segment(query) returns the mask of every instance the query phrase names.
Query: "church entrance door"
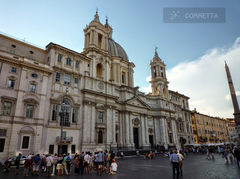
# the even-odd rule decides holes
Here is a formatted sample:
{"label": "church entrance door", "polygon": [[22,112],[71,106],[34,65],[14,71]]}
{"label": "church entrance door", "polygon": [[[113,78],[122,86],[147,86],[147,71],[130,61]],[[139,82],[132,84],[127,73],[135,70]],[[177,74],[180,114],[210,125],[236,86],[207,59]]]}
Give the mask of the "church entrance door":
{"label": "church entrance door", "polygon": [[139,139],[138,128],[133,128],[134,138],[135,147],[136,149],[139,148]]}

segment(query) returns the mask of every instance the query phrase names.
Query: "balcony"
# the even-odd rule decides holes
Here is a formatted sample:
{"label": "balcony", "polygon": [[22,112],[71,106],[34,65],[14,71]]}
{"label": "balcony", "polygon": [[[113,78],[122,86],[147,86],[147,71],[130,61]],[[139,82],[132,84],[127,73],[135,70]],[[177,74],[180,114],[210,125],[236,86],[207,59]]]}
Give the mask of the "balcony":
{"label": "balcony", "polygon": [[[63,143],[71,143],[73,141],[73,137],[67,137],[69,136],[65,137],[62,137],[62,142]],[[56,142],[59,143],[60,143],[60,139],[61,137],[59,136],[56,137]]]}
{"label": "balcony", "polygon": [[60,122],[59,124],[61,127],[61,124],[64,126],[70,127],[70,122],[68,121],[62,121],[64,122]]}

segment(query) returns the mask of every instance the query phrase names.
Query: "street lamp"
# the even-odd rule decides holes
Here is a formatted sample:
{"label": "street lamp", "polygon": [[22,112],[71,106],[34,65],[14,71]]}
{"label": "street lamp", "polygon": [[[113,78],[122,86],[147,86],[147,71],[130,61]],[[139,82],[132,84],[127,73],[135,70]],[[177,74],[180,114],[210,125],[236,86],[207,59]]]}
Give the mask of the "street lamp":
{"label": "street lamp", "polygon": [[59,113],[61,120],[61,130],[60,141],[60,145],[59,154],[62,155],[62,136],[63,126],[63,122],[65,114],[66,106],[65,102],[63,101],[61,105],[61,111],[63,112],[59,112]]}

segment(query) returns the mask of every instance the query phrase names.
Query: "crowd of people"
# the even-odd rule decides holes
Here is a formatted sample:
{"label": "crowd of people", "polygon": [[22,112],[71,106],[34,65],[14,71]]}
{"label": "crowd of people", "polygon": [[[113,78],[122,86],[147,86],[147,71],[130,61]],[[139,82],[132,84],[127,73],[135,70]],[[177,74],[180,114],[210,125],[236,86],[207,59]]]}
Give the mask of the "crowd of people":
{"label": "crowd of people", "polygon": [[[61,175],[68,175],[72,172],[76,175],[87,175],[91,173],[93,169],[96,169],[98,174],[101,174],[105,172],[109,174],[116,174],[117,170],[117,164],[115,160],[115,153],[112,151],[106,152],[100,151],[93,154],[89,152],[83,153],[81,155],[76,153],[73,158],[70,154],[56,155],[58,154],[53,155],[49,154],[40,156],[39,154],[34,155],[30,153],[24,163],[24,167],[23,176],[26,177],[31,173],[33,177],[35,175],[39,176],[39,172],[46,173],[46,177],[48,177],[56,175],[60,176]],[[19,169],[20,165],[21,153],[19,153],[14,162],[16,166],[15,172],[17,176],[19,173]],[[10,171],[11,164],[8,158],[4,163],[4,172],[6,173]],[[73,165],[74,167],[74,172],[71,171]]]}
{"label": "crowd of people", "polygon": [[[117,170],[117,164],[115,160],[116,154],[112,151],[101,151],[93,153],[87,152],[81,154],[77,154],[77,152],[73,158],[70,154],[56,155],[58,154],[53,155],[49,154],[40,156],[39,154],[34,155],[32,154],[28,155],[24,165],[23,177],[27,177],[30,173],[33,175],[39,175],[39,172],[46,173],[46,177],[57,175],[68,175],[72,173],[76,175],[86,175],[91,174],[93,170],[97,170],[97,174],[109,173],[107,174],[116,174]],[[222,146],[206,146],[186,148],[183,150],[169,150],[162,154],[166,157],[170,157],[170,166],[172,166],[173,174],[173,178],[175,178],[175,174],[179,179],[179,175],[183,176],[183,169],[182,171],[184,157],[188,155],[188,152],[192,152],[194,154],[206,154],[206,160],[215,159],[214,155],[217,154],[222,155],[222,157],[226,159],[226,162],[236,162],[239,168],[240,152],[240,147],[233,146],[227,145]],[[155,159],[157,154],[161,153],[157,151],[149,151],[143,155],[145,159]],[[21,153],[16,157],[15,162],[16,168],[15,173],[18,174],[20,165]],[[7,159],[4,164],[4,172],[9,172],[10,165],[10,161]],[[123,152],[119,153],[122,159],[124,156]],[[140,156],[139,150],[136,155]],[[74,167],[74,171],[70,170]]]}

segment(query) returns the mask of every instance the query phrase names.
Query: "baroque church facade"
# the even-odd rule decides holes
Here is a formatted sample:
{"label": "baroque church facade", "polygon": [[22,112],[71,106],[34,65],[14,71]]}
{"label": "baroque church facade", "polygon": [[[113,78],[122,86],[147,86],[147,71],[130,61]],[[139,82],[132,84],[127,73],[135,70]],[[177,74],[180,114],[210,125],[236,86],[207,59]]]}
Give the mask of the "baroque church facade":
{"label": "baroque church facade", "polygon": [[[63,152],[74,154],[82,151],[115,150],[119,149],[124,150],[147,149],[158,147],[163,148],[183,147],[184,143],[194,143],[192,126],[188,102],[189,97],[174,91],[169,90],[166,74],[166,65],[159,57],[156,50],[153,58],[150,62],[151,84],[152,92],[148,94],[139,91],[139,87],[134,86],[133,70],[135,66],[129,59],[124,49],[116,42],[112,38],[113,29],[109,26],[107,19],[104,25],[100,21],[97,12],[94,18],[84,30],[85,39],[83,52],[79,53],[54,43],[50,43],[43,49],[0,33],[0,96],[1,100],[0,107],[1,111],[0,118],[0,158],[16,155],[19,151],[24,154],[33,153],[55,153],[59,152],[61,124],[63,126],[62,141]],[[59,116],[64,102],[64,116]]]}

